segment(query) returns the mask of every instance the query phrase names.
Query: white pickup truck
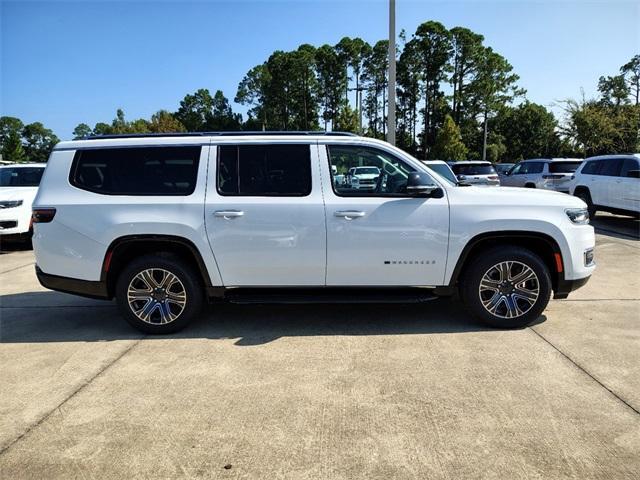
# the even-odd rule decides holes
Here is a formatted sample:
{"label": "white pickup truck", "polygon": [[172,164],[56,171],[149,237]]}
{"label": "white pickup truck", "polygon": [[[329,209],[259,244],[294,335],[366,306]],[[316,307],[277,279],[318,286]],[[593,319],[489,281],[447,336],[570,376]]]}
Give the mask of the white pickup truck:
{"label": "white pickup truck", "polygon": [[[458,292],[475,318],[501,328],[524,326],[539,317],[551,297],[563,298],[586,282],[594,270],[594,236],[584,201],[571,196],[548,191],[463,186],[442,177],[405,152],[382,141],[345,134],[308,132],[280,134],[235,132],[101,137],[60,143],[53,150],[33,207],[34,239],[38,279],[47,288],[97,298],[116,299],[124,318],[137,328],[150,333],[170,333],[183,327],[197,315],[204,300],[250,303],[285,302],[422,302]],[[379,170],[373,188],[364,189],[332,180],[336,172],[364,166]]]}

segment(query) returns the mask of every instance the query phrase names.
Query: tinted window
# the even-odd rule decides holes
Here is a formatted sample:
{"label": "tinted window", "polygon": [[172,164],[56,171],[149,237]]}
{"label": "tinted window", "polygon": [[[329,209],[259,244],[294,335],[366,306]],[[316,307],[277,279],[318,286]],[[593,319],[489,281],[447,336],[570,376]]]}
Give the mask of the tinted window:
{"label": "tinted window", "polygon": [[[341,196],[402,196],[407,195],[406,189],[408,174],[415,171],[414,168],[391,154],[375,148],[350,145],[330,145],[328,148],[329,158],[332,174],[332,183],[335,193]],[[369,175],[359,178],[357,172],[364,167],[368,167],[367,170],[379,172],[377,176]],[[352,175],[348,175],[349,172],[356,172]]]}
{"label": "tinted window", "polygon": [[498,173],[503,174],[509,171],[513,166],[513,164],[499,164],[495,165],[495,168]]}
{"label": "tinted window", "polygon": [[571,173],[575,172],[581,163],[582,162],[553,162],[549,164],[549,173]]}
{"label": "tinted window", "polygon": [[600,164],[600,162],[596,161],[590,161],[585,164],[585,165],[582,170],[581,173],[586,174],[592,174],[590,175],[596,174],[599,168]]}
{"label": "tinted window", "polygon": [[147,147],[80,150],[76,152],[70,175],[70,183],[79,188],[102,194],[119,195],[188,195],[194,192],[197,179],[197,173],[201,147],[197,146],[178,147]]}
{"label": "tinted window", "polygon": [[624,159],[620,173],[620,176],[624,177],[628,177],[628,172],[634,170],[639,170],[640,168],[640,161],[633,159],[626,158],[628,159]]}
{"label": "tinted window", "polygon": [[311,169],[310,148],[309,144],[282,145],[227,145],[219,147],[217,184],[218,192],[223,195],[264,196],[305,196],[311,194]]}
{"label": "tinted window", "polygon": [[38,186],[44,171],[44,168],[19,167],[17,168],[0,168],[0,187],[33,187]]}
{"label": "tinted window", "polygon": [[452,169],[456,175],[485,175],[496,174],[495,168],[489,164],[454,164]]}
{"label": "tinted window", "polygon": [[622,165],[622,159],[607,159],[609,160],[604,160],[600,162],[601,164],[598,170],[597,174],[605,176],[618,176],[620,172]]}
{"label": "tinted window", "polygon": [[527,172],[529,174],[535,174],[542,173],[544,168],[544,162],[531,162],[526,165],[528,165]]}

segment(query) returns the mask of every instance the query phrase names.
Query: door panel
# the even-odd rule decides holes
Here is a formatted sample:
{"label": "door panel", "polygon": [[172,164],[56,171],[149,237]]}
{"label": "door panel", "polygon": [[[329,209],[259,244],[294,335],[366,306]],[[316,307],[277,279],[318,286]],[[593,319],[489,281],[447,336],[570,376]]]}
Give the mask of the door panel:
{"label": "door panel", "polygon": [[[218,171],[220,151],[218,147],[212,146],[210,158],[205,213],[205,221],[210,244],[218,264],[224,286],[324,286],[326,262],[326,246],[325,223],[316,147],[308,144],[310,158],[311,192],[305,196],[259,196],[255,192],[262,187],[257,183],[247,186],[252,195],[220,195],[216,184],[233,185],[225,175]],[[265,177],[276,184],[286,177],[285,166],[281,165],[267,167]],[[240,164],[236,171],[245,171],[247,167]],[[279,151],[280,160],[283,154]]]}
{"label": "door panel", "polygon": [[[376,197],[374,192],[363,193],[358,196],[338,196],[330,180],[323,182],[326,211],[327,233],[327,286],[398,286],[441,285],[444,277],[448,240],[449,208],[447,198]],[[319,145],[320,168],[323,178],[331,179],[328,153],[325,145]],[[380,184],[391,181],[380,178]],[[387,156],[393,153],[383,151]]]}

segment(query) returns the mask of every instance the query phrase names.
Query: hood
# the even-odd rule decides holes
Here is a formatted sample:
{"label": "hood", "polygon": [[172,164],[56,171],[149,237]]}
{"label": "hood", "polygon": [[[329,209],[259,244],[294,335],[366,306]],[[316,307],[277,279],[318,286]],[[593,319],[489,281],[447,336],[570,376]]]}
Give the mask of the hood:
{"label": "hood", "polygon": [[457,187],[450,189],[451,195],[461,200],[465,200],[471,203],[490,205],[519,206],[551,206],[569,208],[586,208],[586,204],[578,198],[567,194],[553,191],[529,188],[506,187],[486,188],[470,186],[468,187]]}

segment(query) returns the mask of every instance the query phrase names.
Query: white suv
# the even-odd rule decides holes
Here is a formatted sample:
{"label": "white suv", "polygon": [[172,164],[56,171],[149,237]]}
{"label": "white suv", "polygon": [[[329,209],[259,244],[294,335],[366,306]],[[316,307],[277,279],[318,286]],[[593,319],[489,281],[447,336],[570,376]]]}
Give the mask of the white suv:
{"label": "white suv", "polygon": [[570,185],[570,193],[580,198],[587,203],[591,217],[598,209],[615,213],[636,215],[640,214],[640,154],[631,155],[610,155],[587,158],[572,178]]}
{"label": "white suv", "polygon": [[[587,281],[593,271],[594,229],[589,225],[585,203],[574,197],[549,192],[460,186],[444,179],[405,152],[382,141],[337,133],[266,134],[209,133],[166,136],[106,137],[59,143],[52,153],[33,209],[37,278],[47,288],[98,298],[116,298],[122,313],[131,324],[148,333],[168,333],[183,327],[197,314],[204,299],[235,302],[421,302],[458,291],[471,312],[484,322],[499,327],[524,326],[539,316],[551,297],[563,298]],[[377,167],[380,173],[374,189],[365,191],[332,181],[336,172],[363,165]]]}
{"label": "white suv", "polygon": [[31,231],[31,215],[32,203],[36,195],[41,178],[45,169],[45,164],[25,164],[0,165],[0,236],[12,236],[28,237]]}
{"label": "white suv", "polygon": [[551,159],[538,159],[524,160],[518,163],[504,175],[501,178],[501,185],[506,186],[546,189],[565,193],[569,193],[569,185],[573,174],[583,161],[581,159],[553,158]]}

